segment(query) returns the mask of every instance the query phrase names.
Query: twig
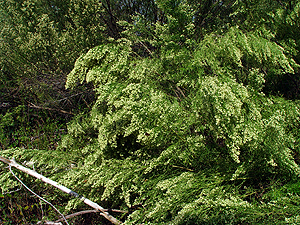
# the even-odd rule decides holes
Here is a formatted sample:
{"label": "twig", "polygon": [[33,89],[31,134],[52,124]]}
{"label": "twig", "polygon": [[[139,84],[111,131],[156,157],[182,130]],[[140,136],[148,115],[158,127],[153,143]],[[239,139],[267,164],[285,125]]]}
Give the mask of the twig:
{"label": "twig", "polygon": [[68,114],[73,115],[73,114],[74,113],[63,110],[59,109],[55,109],[47,107],[38,106],[32,103],[29,103],[29,107],[39,109],[49,110],[52,111],[56,111],[60,112],[64,114]]}
{"label": "twig", "polygon": [[22,187],[22,185],[19,186],[21,187],[16,190],[11,191],[7,192],[4,192],[3,195],[8,194],[14,193],[20,191]]}
{"label": "twig", "polygon": [[172,166],[172,167],[182,169],[189,171],[194,172],[194,170],[187,168],[179,166],[173,165]]}
{"label": "twig", "polygon": [[11,165],[9,165],[9,169],[12,174],[26,189],[37,197],[42,200],[48,204],[57,212],[62,216],[62,220],[66,222],[67,225],[69,225],[69,224],[66,219],[64,215],[61,213],[60,212],[56,207],[45,199],[34,192],[19,179],[13,172],[11,168]]}
{"label": "twig", "polygon": [[[71,214],[66,216],[66,219],[69,219],[73,217],[85,214],[92,213],[96,213],[100,211],[97,210],[84,210],[86,211],[82,211]],[[57,223],[63,221],[62,217],[61,219],[56,220],[55,223]]]}
{"label": "twig", "polygon": [[180,92],[183,97],[186,98],[186,97],[183,91],[176,85],[176,89]]}
{"label": "twig", "polygon": [[59,223],[54,222],[50,221],[47,221],[43,222],[39,221],[37,224],[37,225],[41,224],[46,225],[61,225],[63,224],[59,222]]}
{"label": "twig", "polygon": [[123,213],[127,213],[129,212],[124,210],[110,209],[104,209],[105,212],[112,212]]}
{"label": "twig", "polygon": [[151,55],[152,57],[153,55],[153,54],[150,50],[144,43],[139,40],[139,42]]}
{"label": "twig", "polygon": [[[78,212],[65,216],[66,219],[69,219],[73,217],[85,214],[92,213],[97,213],[100,211],[96,210],[84,210],[86,211],[82,211]],[[110,210],[107,209],[104,209],[104,211],[110,211],[114,212],[129,213],[126,211],[112,209]],[[60,222],[64,220],[62,218],[55,221],[56,222]]]}
{"label": "twig", "polygon": [[52,103],[59,102],[70,99],[70,98],[75,97],[79,95],[87,93],[87,91],[83,92],[82,92],[68,96],[64,98],[53,101],[47,102],[43,105],[46,105]]}
{"label": "twig", "polygon": [[58,183],[46,177],[41,175],[38,173],[19,164],[12,160],[7,159],[1,156],[0,157],[0,161],[1,161],[22,171],[30,175],[39,179],[45,183],[47,183],[59,189],[64,192],[69,194],[80,199],[86,204],[99,211],[100,211],[100,215],[104,216],[107,219],[114,224],[121,224],[121,222],[112,216],[102,207],[88,199],[81,196],[75,192],[74,192],[68,188],[58,184]]}
{"label": "twig", "polygon": [[43,206],[41,201],[39,201],[39,204],[41,209],[42,217],[40,218],[44,218],[44,213]]}

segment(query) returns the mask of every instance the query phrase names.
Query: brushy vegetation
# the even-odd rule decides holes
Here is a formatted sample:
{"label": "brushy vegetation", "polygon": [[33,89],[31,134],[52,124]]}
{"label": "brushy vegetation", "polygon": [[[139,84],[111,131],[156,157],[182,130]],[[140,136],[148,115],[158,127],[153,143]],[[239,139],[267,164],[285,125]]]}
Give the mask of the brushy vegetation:
{"label": "brushy vegetation", "polygon": [[[57,146],[51,150],[38,145],[33,146],[36,150],[17,144],[8,149],[9,144],[4,144],[6,150],[1,150],[1,155],[15,158],[21,162],[34,162],[36,170],[107,208],[127,209],[129,214],[113,214],[126,224],[296,224],[300,222],[299,142],[300,138],[299,69],[299,34],[295,33],[299,23],[300,4],[294,0],[284,3],[277,1],[188,1],[160,0],[144,6],[138,1],[140,8],[129,17],[116,17],[115,29],[103,33],[104,41],[79,57],[67,77],[66,88],[75,91],[91,87],[95,96],[84,109],[78,110],[67,126],[67,134],[63,135]],[[48,196],[66,213],[84,208],[83,203],[47,188]],[[0,140],[10,140],[20,130],[16,128],[18,107],[11,112],[7,111],[1,118],[2,129],[12,133],[10,137],[4,136]],[[0,177],[2,192],[13,190],[19,185],[4,168]],[[39,131],[61,129],[63,121],[51,122],[49,128],[45,125]],[[143,11],[147,6],[157,13],[156,19]],[[43,140],[44,144],[56,140],[47,134],[49,141]],[[48,215],[49,220],[56,215]],[[24,176],[28,181],[32,179]]]}

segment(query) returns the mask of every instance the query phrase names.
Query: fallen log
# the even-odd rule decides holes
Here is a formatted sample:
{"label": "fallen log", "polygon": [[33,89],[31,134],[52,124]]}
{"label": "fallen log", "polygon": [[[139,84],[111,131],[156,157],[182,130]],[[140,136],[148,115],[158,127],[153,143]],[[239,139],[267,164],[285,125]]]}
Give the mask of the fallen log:
{"label": "fallen log", "polygon": [[108,213],[107,214],[107,210],[97,204],[86,198],[74,192],[68,188],[63,186],[52,180],[38,173],[19,164],[13,160],[7,159],[1,156],[0,157],[0,161],[1,161],[7,164],[12,167],[14,167],[34,177],[59,189],[62,191],[71,195],[78,198],[88,205],[100,212],[100,215],[104,216],[105,218],[114,224],[122,224],[122,222],[121,222],[112,216]]}

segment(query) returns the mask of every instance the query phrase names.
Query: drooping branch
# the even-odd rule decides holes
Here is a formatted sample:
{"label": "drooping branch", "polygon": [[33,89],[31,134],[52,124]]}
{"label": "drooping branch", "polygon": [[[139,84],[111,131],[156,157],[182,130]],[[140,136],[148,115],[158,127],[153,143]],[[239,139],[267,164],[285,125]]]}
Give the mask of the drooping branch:
{"label": "drooping branch", "polygon": [[7,159],[1,156],[0,157],[0,161],[1,161],[26,173],[34,177],[59,189],[64,192],[76,197],[80,199],[86,204],[90,206],[100,212],[100,215],[104,216],[107,219],[114,224],[122,224],[122,222],[121,222],[112,216],[106,211],[109,211],[105,209],[97,204],[86,198],[74,192],[68,188],[63,186],[52,180],[46,177],[41,175],[38,173],[19,164],[13,160]]}

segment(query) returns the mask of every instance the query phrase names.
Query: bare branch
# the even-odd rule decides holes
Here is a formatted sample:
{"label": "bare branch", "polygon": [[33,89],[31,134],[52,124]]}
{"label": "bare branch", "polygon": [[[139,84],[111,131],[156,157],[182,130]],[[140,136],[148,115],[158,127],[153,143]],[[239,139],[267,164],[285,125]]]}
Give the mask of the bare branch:
{"label": "bare branch", "polygon": [[139,41],[139,42],[151,55],[152,57],[153,55],[153,54],[150,50],[143,42]]}
{"label": "bare branch", "polygon": [[[66,219],[69,219],[73,217],[85,214],[92,213],[97,213],[100,211],[96,210],[84,210],[86,211],[82,211],[78,212],[65,216]],[[109,209],[104,209],[104,211],[120,212],[121,213],[127,213],[129,212],[121,210]],[[63,218],[59,219],[54,222],[58,223],[56,222],[62,222],[63,220]]]}
{"label": "bare branch", "polygon": [[48,204],[57,212],[62,216],[63,222],[64,220],[66,224],[69,225],[69,224],[66,219],[64,215],[52,204],[45,199],[40,196],[34,192],[19,179],[13,172],[11,168],[11,164],[9,164],[9,169],[12,174],[25,188],[40,199],[47,203]]}
{"label": "bare branch", "polygon": [[39,109],[49,110],[52,111],[56,111],[60,112],[64,114],[68,114],[73,115],[73,113],[71,112],[66,111],[59,109],[55,109],[47,107],[38,106],[32,103],[31,104],[30,102],[29,107]]}
{"label": "bare branch", "polygon": [[47,183],[59,189],[64,192],[69,194],[80,199],[86,204],[99,211],[101,216],[102,215],[107,219],[114,224],[122,224],[122,222],[121,222],[109,214],[104,208],[100,206],[96,203],[80,195],[66,187],[61,185],[54,181],[44,176],[15,162],[14,160],[10,160],[0,156],[0,161],[1,161],[26,173],[30,175],[39,179],[45,183]]}

